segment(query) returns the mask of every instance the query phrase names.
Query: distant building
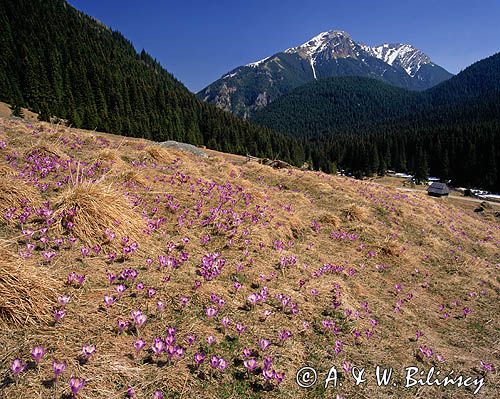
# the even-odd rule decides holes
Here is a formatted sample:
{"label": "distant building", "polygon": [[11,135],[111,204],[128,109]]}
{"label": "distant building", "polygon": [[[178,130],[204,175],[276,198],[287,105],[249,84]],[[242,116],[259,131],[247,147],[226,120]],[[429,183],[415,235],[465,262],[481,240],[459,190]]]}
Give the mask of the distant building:
{"label": "distant building", "polygon": [[437,197],[448,196],[450,191],[448,187],[445,183],[435,182],[433,182],[428,188],[428,195]]}

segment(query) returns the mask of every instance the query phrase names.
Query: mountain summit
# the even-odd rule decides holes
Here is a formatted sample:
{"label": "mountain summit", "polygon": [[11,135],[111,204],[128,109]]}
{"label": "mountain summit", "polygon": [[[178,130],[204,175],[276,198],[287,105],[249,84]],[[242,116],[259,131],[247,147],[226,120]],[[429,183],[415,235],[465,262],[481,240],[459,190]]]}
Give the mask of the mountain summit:
{"label": "mountain summit", "polygon": [[375,78],[399,87],[414,90],[425,90],[453,76],[441,67],[433,63],[428,55],[408,44],[384,44],[372,47],[354,41],[347,32],[339,30],[330,30],[319,34],[299,46],[292,47],[264,59],[236,68],[198,93],[199,97],[208,102],[241,116],[247,117],[292,89],[315,79],[337,76],[363,76]]}

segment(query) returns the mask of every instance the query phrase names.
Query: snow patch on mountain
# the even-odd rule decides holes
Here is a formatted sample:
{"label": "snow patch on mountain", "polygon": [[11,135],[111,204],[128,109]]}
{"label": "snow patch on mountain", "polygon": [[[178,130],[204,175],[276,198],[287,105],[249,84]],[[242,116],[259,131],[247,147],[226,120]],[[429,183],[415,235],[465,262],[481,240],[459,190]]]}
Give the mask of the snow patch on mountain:
{"label": "snow patch on mountain", "polygon": [[272,57],[273,56],[268,56],[270,57],[267,57],[258,61],[253,62],[245,65],[245,66],[250,67],[256,68],[257,67],[264,63]]}
{"label": "snow patch on mountain", "polygon": [[[392,66],[398,66],[404,69],[409,76],[415,77],[422,65],[427,64],[433,65],[429,57],[421,51],[408,44],[390,44],[386,43],[372,47],[361,43],[356,43],[347,32],[340,30],[331,30],[320,33],[301,45],[284,50],[284,53],[291,54],[297,54],[310,63],[315,79],[316,75],[315,65],[318,57],[326,55],[329,59],[339,57],[350,58],[361,58],[364,63],[367,56],[372,56]],[[247,64],[246,66],[256,68],[273,58],[270,56],[258,61]]]}
{"label": "snow patch on mountain", "polygon": [[392,66],[397,65],[403,68],[409,76],[414,77],[423,64],[432,64],[430,58],[422,52],[409,44],[383,44],[381,45],[369,48],[368,51],[375,57],[383,61]]}

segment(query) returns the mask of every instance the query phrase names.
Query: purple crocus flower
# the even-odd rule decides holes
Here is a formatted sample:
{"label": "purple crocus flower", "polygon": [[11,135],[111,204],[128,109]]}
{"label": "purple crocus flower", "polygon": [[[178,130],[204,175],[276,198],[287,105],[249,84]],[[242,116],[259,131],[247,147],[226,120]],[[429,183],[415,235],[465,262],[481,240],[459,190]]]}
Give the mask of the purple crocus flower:
{"label": "purple crocus flower", "polygon": [[253,305],[257,304],[260,300],[259,294],[253,293],[247,297],[247,301],[252,305]]}
{"label": "purple crocus flower", "polygon": [[86,383],[86,381],[82,378],[76,378],[72,376],[70,379],[69,383],[71,392],[73,396],[76,396],[82,390]]}
{"label": "purple crocus flower", "polygon": [[218,369],[222,372],[226,371],[225,370],[228,366],[229,365],[227,361],[221,357],[218,362]]}
{"label": "purple crocus flower", "polygon": [[70,297],[65,295],[58,297],[58,303],[63,307],[67,305],[70,301]]}
{"label": "purple crocus flower", "polygon": [[116,286],[116,290],[118,294],[122,294],[126,289],[126,286],[124,284],[120,284]]}
{"label": "purple crocus flower", "polygon": [[145,347],[146,343],[142,338],[140,338],[134,342],[134,347],[137,353],[139,352]]}
{"label": "purple crocus flower", "polygon": [[215,355],[213,355],[210,359],[210,367],[215,369],[216,368],[218,367],[219,363],[219,358]]}
{"label": "purple crocus flower", "polygon": [[420,352],[425,356],[428,358],[430,358],[434,355],[433,350],[425,345],[421,345],[419,348]]}
{"label": "purple crocus flower", "polygon": [[21,372],[23,372],[26,366],[26,363],[20,359],[19,358],[15,358],[17,359],[14,359],[11,365],[11,370],[15,377],[18,377]]}
{"label": "purple crocus flower", "polygon": [[269,347],[270,343],[270,341],[266,339],[262,338],[260,339],[259,339],[258,343],[261,349],[264,351]]}
{"label": "purple crocus flower", "polygon": [[135,397],[135,389],[133,387],[129,386],[127,390],[127,396],[128,398],[132,398]]}
{"label": "purple crocus flower", "polygon": [[176,334],[176,328],[171,326],[167,327],[167,334],[171,336],[175,336]]}
{"label": "purple crocus flower", "polygon": [[165,349],[165,345],[164,341],[160,338],[155,338],[153,344],[151,348],[154,353],[156,356],[160,356],[164,351]]}
{"label": "purple crocus flower", "polygon": [[251,358],[244,361],[244,365],[250,372],[254,371],[257,367],[257,361],[253,358]]}
{"label": "purple crocus flower", "polygon": [[282,341],[284,341],[290,338],[292,335],[291,331],[287,330],[282,330],[279,335],[279,339]]}
{"label": "purple crocus flower", "polygon": [[118,319],[117,322],[117,326],[120,333],[122,333],[129,325],[130,324],[129,321],[120,319]]}
{"label": "purple crocus flower", "polygon": [[144,283],[140,282],[138,284],[137,282],[136,288],[139,292],[140,291],[144,290],[145,286],[144,287]]}
{"label": "purple crocus flower", "polygon": [[166,345],[172,345],[174,344],[176,339],[175,340],[175,336],[169,334],[165,337],[164,341]]}
{"label": "purple crocus flower", "polygon": [[267,370],[271,368],[273,360],[270,356],[266,356],[265,358],[264,356],[263,363],[264,369]]}
{"label": "purple crocus flower", "polygon": [[276,382],[278,385],[283,381],[285,377],[285,373],[283,372],[275,372],[275,373],[274,377]]}
{"label": "purple crocus flower", "polygon": [[117,278],[115,274],[111,273],[108,272],[107,275],[108,281],[111,285]]}
{"label": "purple crocus flower", "polygon": [[342,352],[343,342],[338,340],[336,340],[334,350],[337,355],[341,353]]}
{"label": "purple crocus flower", "polygon": [[225,327],[223,328],[227,328],[230,324],[231,322],[229,318],[225,316],[221,320],[221,324]]}
{"label": "purple crocus flower", "polygon": [[45,354],[46,352],[45,348],[44,348],[41,346],[35,346],[31,351],[31,356],[37,365],[38,365]]}
{"label": "purple crocus flower", "polygon": [[181,296],[180,295],[179,300],[182,306],[186,306],[189,301],[190,298],[187,296]]}
{"label": "purple crocus flower", "polygon": [[52,251],[44,251],[42,254],[43,258],[46,262],[50,262],[56,255],[56,252]]}
{"label": "purple crocus flower", "polygon": [[211,335],[209,335],[209,337],[208,335],[206,339],[209,346],[210,345],[211,345],[215,343],[216,341],[215,337]]}
{"label": "purple crocus flower", "polygon": [[92,344],[88,344],[83,346],[82,351],[83,355],[85,359],[90,359],[94,354],[96,350],[96,346]]}
{"label": "purple crocus flower", "polygon": [[488,372],[495,372],[495,368],[492,363],[488,363],[481,360],[480,362],[482,369]]}
{"label": "purple crocus flower", "polygon": [[82,247],[81,249],[81,253],[83,257],[87,257],[90,253],[90,249],[85,247]]}
{"label": "purple crocus flower", "polygon": [[55,322],[59,322],[60,321],[64,318],[65,314],[66,314],[64,310],[60,309],[54,311],[54,316]]}
{"label": "purple crocus flower", "polygon": [[236,330],[239,336],[240,335],[248,328],[242,324],[238,323],[236,325]]}
{"label": "purple crocus flower", "polygon": [[155,391],[153,395],[153,399],[164,399],[164,395],[162,391],[156,390],[158,391]]}
{"label": "purple crocus flower", "polygon": [[270,381],[270,380],[274,379],[275,373],[275,371],[270,369],[264,369],[262,372],[263,375],[266,380],[266,381]]}
{"label": "purple crocus flower", "polygon": [[205,359],[205,354],[200,352],[199,352],[194,355],[194,361],[196,365],[200,365]]}
{"label": "purple crocus flower", "polygon": [[58,362],[55,360],[53,360],[52,365],[53,373],[54,371],[55,379],[57,380],[59,376],[63,373],[66,368],[66,362]]}
{"label": "purple crocus flower", "polygon": [[115,301],[115,298],[111,296],[105,295],[104,298],[104,302],[106,307],[111,307]]}
{"label": "purple crocus flower", "polygon": [[136,311],[131,313],[135,324],[138,328],[142,326],[146,321],[147,320],[147,316],[139,310]]}

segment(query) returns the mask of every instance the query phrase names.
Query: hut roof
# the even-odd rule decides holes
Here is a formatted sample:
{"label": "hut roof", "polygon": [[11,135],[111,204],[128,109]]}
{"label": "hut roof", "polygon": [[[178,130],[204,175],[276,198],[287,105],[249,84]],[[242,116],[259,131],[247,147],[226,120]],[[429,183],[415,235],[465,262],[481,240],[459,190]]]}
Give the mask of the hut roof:
{"label": "hut roof", "polygon": [[428,191],[428,193],[438,194],[445,195],[450,193],[448,186],[444,183],[437,182],[433,182],[429,187],[427,191]]}

